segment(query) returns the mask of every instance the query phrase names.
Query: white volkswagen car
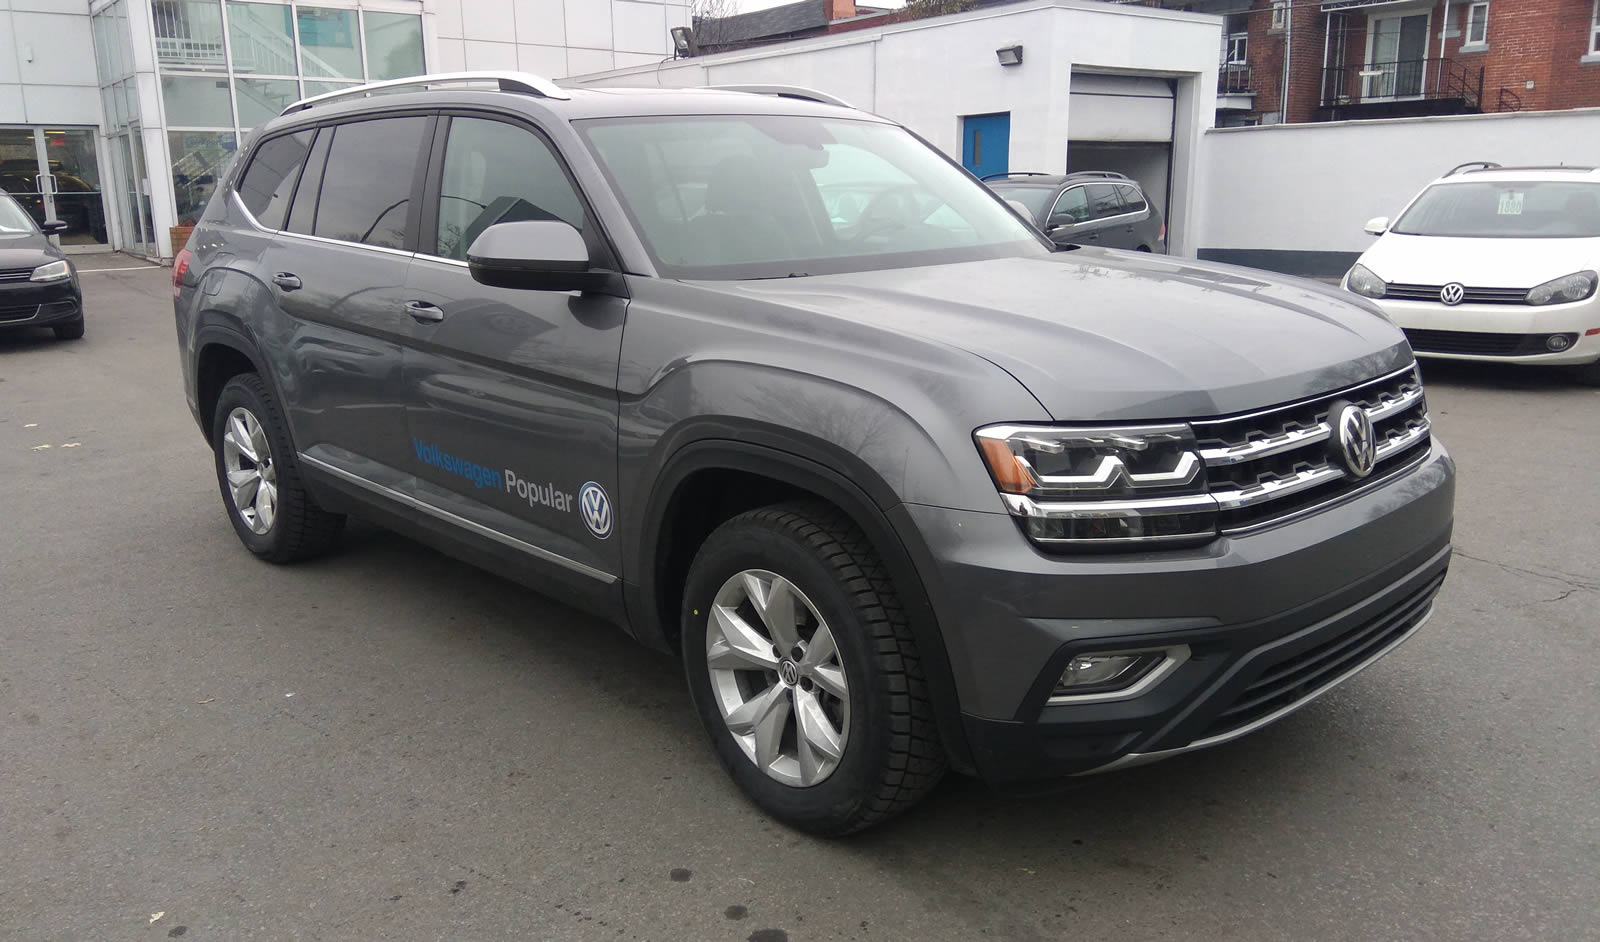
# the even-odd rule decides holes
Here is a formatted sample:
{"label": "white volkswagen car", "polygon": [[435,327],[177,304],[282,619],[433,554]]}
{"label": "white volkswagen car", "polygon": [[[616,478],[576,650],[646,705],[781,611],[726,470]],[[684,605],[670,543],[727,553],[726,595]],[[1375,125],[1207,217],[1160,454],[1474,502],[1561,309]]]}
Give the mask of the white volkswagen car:
{"label": "white volkswagen car", "polygon": [[1600,232],[1600,170],[1588,167],[1506,167],[1479,161],[1457,167],[1422,190],[1393,223],[1382,217],[1368,221],[1365,231],[1380,236],[1344,277],[1343,287],[1376,302],[1404,330],[1418,356],[1573,366],[1584,381],[1600,384]]}

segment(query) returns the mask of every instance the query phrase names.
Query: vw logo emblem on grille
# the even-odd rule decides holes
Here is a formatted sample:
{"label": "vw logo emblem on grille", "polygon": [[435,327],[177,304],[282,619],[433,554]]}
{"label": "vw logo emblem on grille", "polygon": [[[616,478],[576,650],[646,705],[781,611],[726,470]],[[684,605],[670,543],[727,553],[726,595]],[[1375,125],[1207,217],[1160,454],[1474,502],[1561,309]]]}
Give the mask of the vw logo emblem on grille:
{"label": "vw logo emblem on grille", "polygon": [[1369,416],[1360,406],[1347,402],[1334,403],[1330,411],[1330,422],[1332,434],[1332,455],[1344,468],[1349,476],[1355,479],[1363,479],[1372,473],[1376,456],[1376,436]]}
{"label": "vw logo emblem on grille", "polygon": [[1442,286],[1439,296],[1442,303],[1452,306],[1460,304],[1464,300],[1465,288],[1462,284],[1453,282]]}
{"label": "vw logo emblem on grille", "polygon": [[784,685],[794,686],[799,683],[799,669],[797,665],[793,660],[786,658],[779,662],[778,670],[779,676]]}
{"label": "vw logo emblem on grille", "polygon": [[613,517],[608,497],[602,487],[594,482],[586,482],[579,492],[579,511],[585,525],[596,538],[605,539],[610,535],[613,527]]}

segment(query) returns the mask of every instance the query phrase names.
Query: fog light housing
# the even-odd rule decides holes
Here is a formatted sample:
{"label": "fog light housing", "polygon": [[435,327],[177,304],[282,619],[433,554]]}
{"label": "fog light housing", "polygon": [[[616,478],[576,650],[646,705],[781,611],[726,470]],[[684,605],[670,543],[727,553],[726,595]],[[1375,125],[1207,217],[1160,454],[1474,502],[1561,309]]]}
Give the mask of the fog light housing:
{"label": "fog light housing", "polygon": [[1073,655],[1067,662],[1050,698],[1050,703],[1065,703],[1128,698],[1139,695],[1169,675],[1189,658],[1189,648],[1184,645],[1166,648],[1126,651],[1086,652]]}
{"label": "fog light housing", "polygon": [[1566,350],[1572,346],[1573,342],[1573,336],[1568,334],[1553,334],[1548,337],[1545,344],[1548,350],[1552,352],[1561,352]]}

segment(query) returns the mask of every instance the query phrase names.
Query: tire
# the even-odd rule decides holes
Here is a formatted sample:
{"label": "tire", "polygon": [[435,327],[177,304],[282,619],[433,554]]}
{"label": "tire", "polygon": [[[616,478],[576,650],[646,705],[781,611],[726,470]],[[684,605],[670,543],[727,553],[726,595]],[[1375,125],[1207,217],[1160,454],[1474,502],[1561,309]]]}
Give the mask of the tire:
{"label": "tire", "polygon": [[[223,387],[213,417],[214,461],[223,502],[238,537],[253,554],[275,563],[290,563],[323,554],[336,546],[346,518],[322,510],[305,490],[287,425],[274,396],[256,373],[233,376]],[[231,469],[241,478],[241,490],[237,497],[228,477]],[[255,471],[254,489],[245,491],[251,484],[250,471]]]}
{"label": "tire", "polygon": [[57,325],[52,328],[57,340],[72,340],[81,339],[85,333],[85,321],[81,319],[65,324]]}
{"label": "tire", "polygon": [[[910,808],[939,781],[946,769],[920,660],[892,581],[864,535],[841,513],[827,504],[780,504],[747,512],[725,522],[706,539],[689,569],[682,613],[682,650],[691,698],[718,756],[745,795],[768,814],[799,830],[838,837],[879,823]],[[766,621],[754,601],[786,598],[797,617],[785,621],[774,611]],[[761,650],[762,641],[788,641],[770,626],[786,623],[799,640],[783,659],[775,644]],[[728,612],[739,617],[731,628]]]}

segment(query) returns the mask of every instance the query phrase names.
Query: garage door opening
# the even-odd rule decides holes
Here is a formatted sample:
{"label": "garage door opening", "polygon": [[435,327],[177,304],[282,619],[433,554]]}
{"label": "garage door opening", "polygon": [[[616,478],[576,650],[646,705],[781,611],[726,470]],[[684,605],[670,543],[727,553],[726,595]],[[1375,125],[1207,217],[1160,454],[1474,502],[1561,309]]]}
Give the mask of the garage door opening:
{"label": "garage door opening", "polygon": [[1165,78],[1073,72],[1069,97],[1067,171],[1101,170],[1122,173],[1138,182],[1165,219],[1171,219],[1169,199],[1173,143],[1175,88],[1173,81]]}

